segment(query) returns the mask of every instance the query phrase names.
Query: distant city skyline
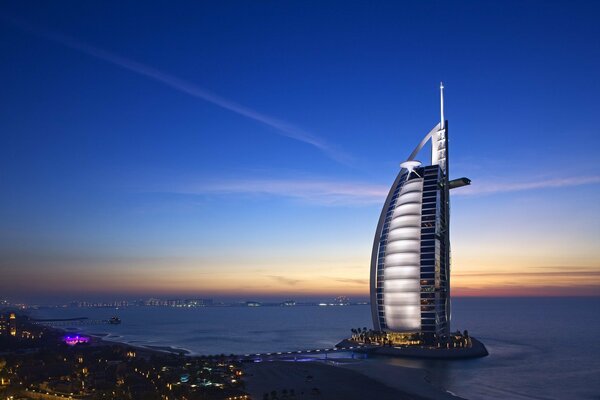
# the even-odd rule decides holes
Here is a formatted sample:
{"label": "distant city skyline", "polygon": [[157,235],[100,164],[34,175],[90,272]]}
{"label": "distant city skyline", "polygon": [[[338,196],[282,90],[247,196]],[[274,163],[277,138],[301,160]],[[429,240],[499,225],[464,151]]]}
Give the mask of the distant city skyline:
{"label": "distant city skyline", "polygon": [[415,140],[438,119],[438,84],[444,80],[447,119],[451,121],[452,177],[468,176],[474,183],[452,194],[452,296],[599,296],[600,288],[600,167],[597,154],[600,75],[600,27],[596,21],[600,6],[594,2],[412,3],[190,3],[181,5],[124,3],[112,8],[98,1],[73,4],[15,2],[2,4],[0,83],[2,87],[0,170],[0,294],[12,301],[40,302],[161,296],[263,299],[276,298],[313,299],[346,296],[368,299],[370,255],[376,220],[403,156],[411,151]]}
{"label": "distant city skyline", "polygon": [[353,305],[368,305],[370,300],[366,297],[359,297],[351,298],[346,296],[326,297],[301,297],[283,296],[267,297],[263,296],[255,297],[246,297],[224,296],[209,298],[168,296],[152,297],[133,297],[125,295],[111,298],[105,295],[101,297],[92,297],[73,299],[52,298],[52,300],[24,302],[17,301],[13,302],[6,299],[0,299],[0,309],[32,309],[48,307],[87,307],[114,308],[134,306],[186,307],[227,306],[255,303],[261,305],[301,306],[312,305],[316,306]]}

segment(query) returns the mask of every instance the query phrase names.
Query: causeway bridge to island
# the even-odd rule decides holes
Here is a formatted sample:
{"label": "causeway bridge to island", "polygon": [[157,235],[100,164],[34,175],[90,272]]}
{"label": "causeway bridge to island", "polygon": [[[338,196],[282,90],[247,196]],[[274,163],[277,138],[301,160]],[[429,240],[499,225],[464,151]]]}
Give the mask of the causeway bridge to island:
{"label": "causeway bridge to island", "polygon": [[110,320],[102,320],[90,319],[86,317],[79,317],[75,318],[55,319],[31,319],[30,322],[36,325],[43,325],[53,327],[69,327],[73,326],[94,325],[98,325],[111,324]]}
{"label": "causeway bridge to island", "polygon": [[302,357],[309,357],[327,359],[327,355],[333,353],[350,353],[353,359],[357,353],[365,357],[367,354],[426,359],[464,359],[484,357],[489,354],[483,343],[470,336],[470,344],[465,347],[449,347],[407,346],[385,346],[374,344],[354,344],[348,340],[344,340],[334,347],[330,348],[305,350],[282,352],[247,354],[236,356],[236,359],[243,362],[253,362],[283,360],[288,361],[303,361]]}
{"label": "causeway bridge to island", "polygon": [[354,353],[365,353],[372,349],[379,347],[374,345],[354,345],[356,346],[337,347],[291,351],[275,352],[255,353],[251,353],[240,355],[236,355],[235,357],[238,361],[245,362],[243,361],[249,362],[283,360],[296,360],[300,357],[307,356],[325,356],[321,358],[327,359],[328,354],[348,352],[352,353],[352,357],[354,357]]}

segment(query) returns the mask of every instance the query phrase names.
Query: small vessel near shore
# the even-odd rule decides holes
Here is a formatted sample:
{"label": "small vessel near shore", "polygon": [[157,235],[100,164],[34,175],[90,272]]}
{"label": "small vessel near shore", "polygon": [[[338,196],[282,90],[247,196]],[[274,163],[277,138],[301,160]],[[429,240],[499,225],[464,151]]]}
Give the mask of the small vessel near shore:
{"label": "small vessel near shore", "polygon": [[107,323],[117,325],[122,323],[120,322],[122,322],[120,318],[116,316],[114,316],[107,321],[109,322]]}

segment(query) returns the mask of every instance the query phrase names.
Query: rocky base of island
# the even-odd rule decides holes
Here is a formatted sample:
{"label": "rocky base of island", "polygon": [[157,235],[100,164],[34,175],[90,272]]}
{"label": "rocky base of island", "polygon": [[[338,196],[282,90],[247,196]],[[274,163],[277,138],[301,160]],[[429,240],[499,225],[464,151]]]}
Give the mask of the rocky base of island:
{"label": "rocky base of island", "polygon": [[[471,336],[469,347],[450,347],[452,348],[415,345],[398,346],[373,344],[354,350],[356,352],[362,352],[374,355],[381,355],[399,357],[433,359],[464,359],[485,357],[489,354],[484,344]],[[338,348],[347,348],[359,346],[365,344],[349,339],[345,339],[335,345]]]}

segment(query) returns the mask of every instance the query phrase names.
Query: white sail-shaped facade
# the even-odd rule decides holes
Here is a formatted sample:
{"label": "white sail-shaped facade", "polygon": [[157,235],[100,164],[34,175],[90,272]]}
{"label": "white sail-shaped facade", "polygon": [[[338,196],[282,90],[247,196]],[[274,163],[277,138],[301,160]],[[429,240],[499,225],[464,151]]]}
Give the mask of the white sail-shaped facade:
{"label": "white sail-shaped facade", "polygon": [[384,277],[383,281],[384,295],[384,305],[387,325],[389,329],[408,332],[416,332],[420,330],[420,261],[421,215],[423,184],[423,179],[415,179],[404,184],[397,198],[389,226],[388,239],[384,259]]}

